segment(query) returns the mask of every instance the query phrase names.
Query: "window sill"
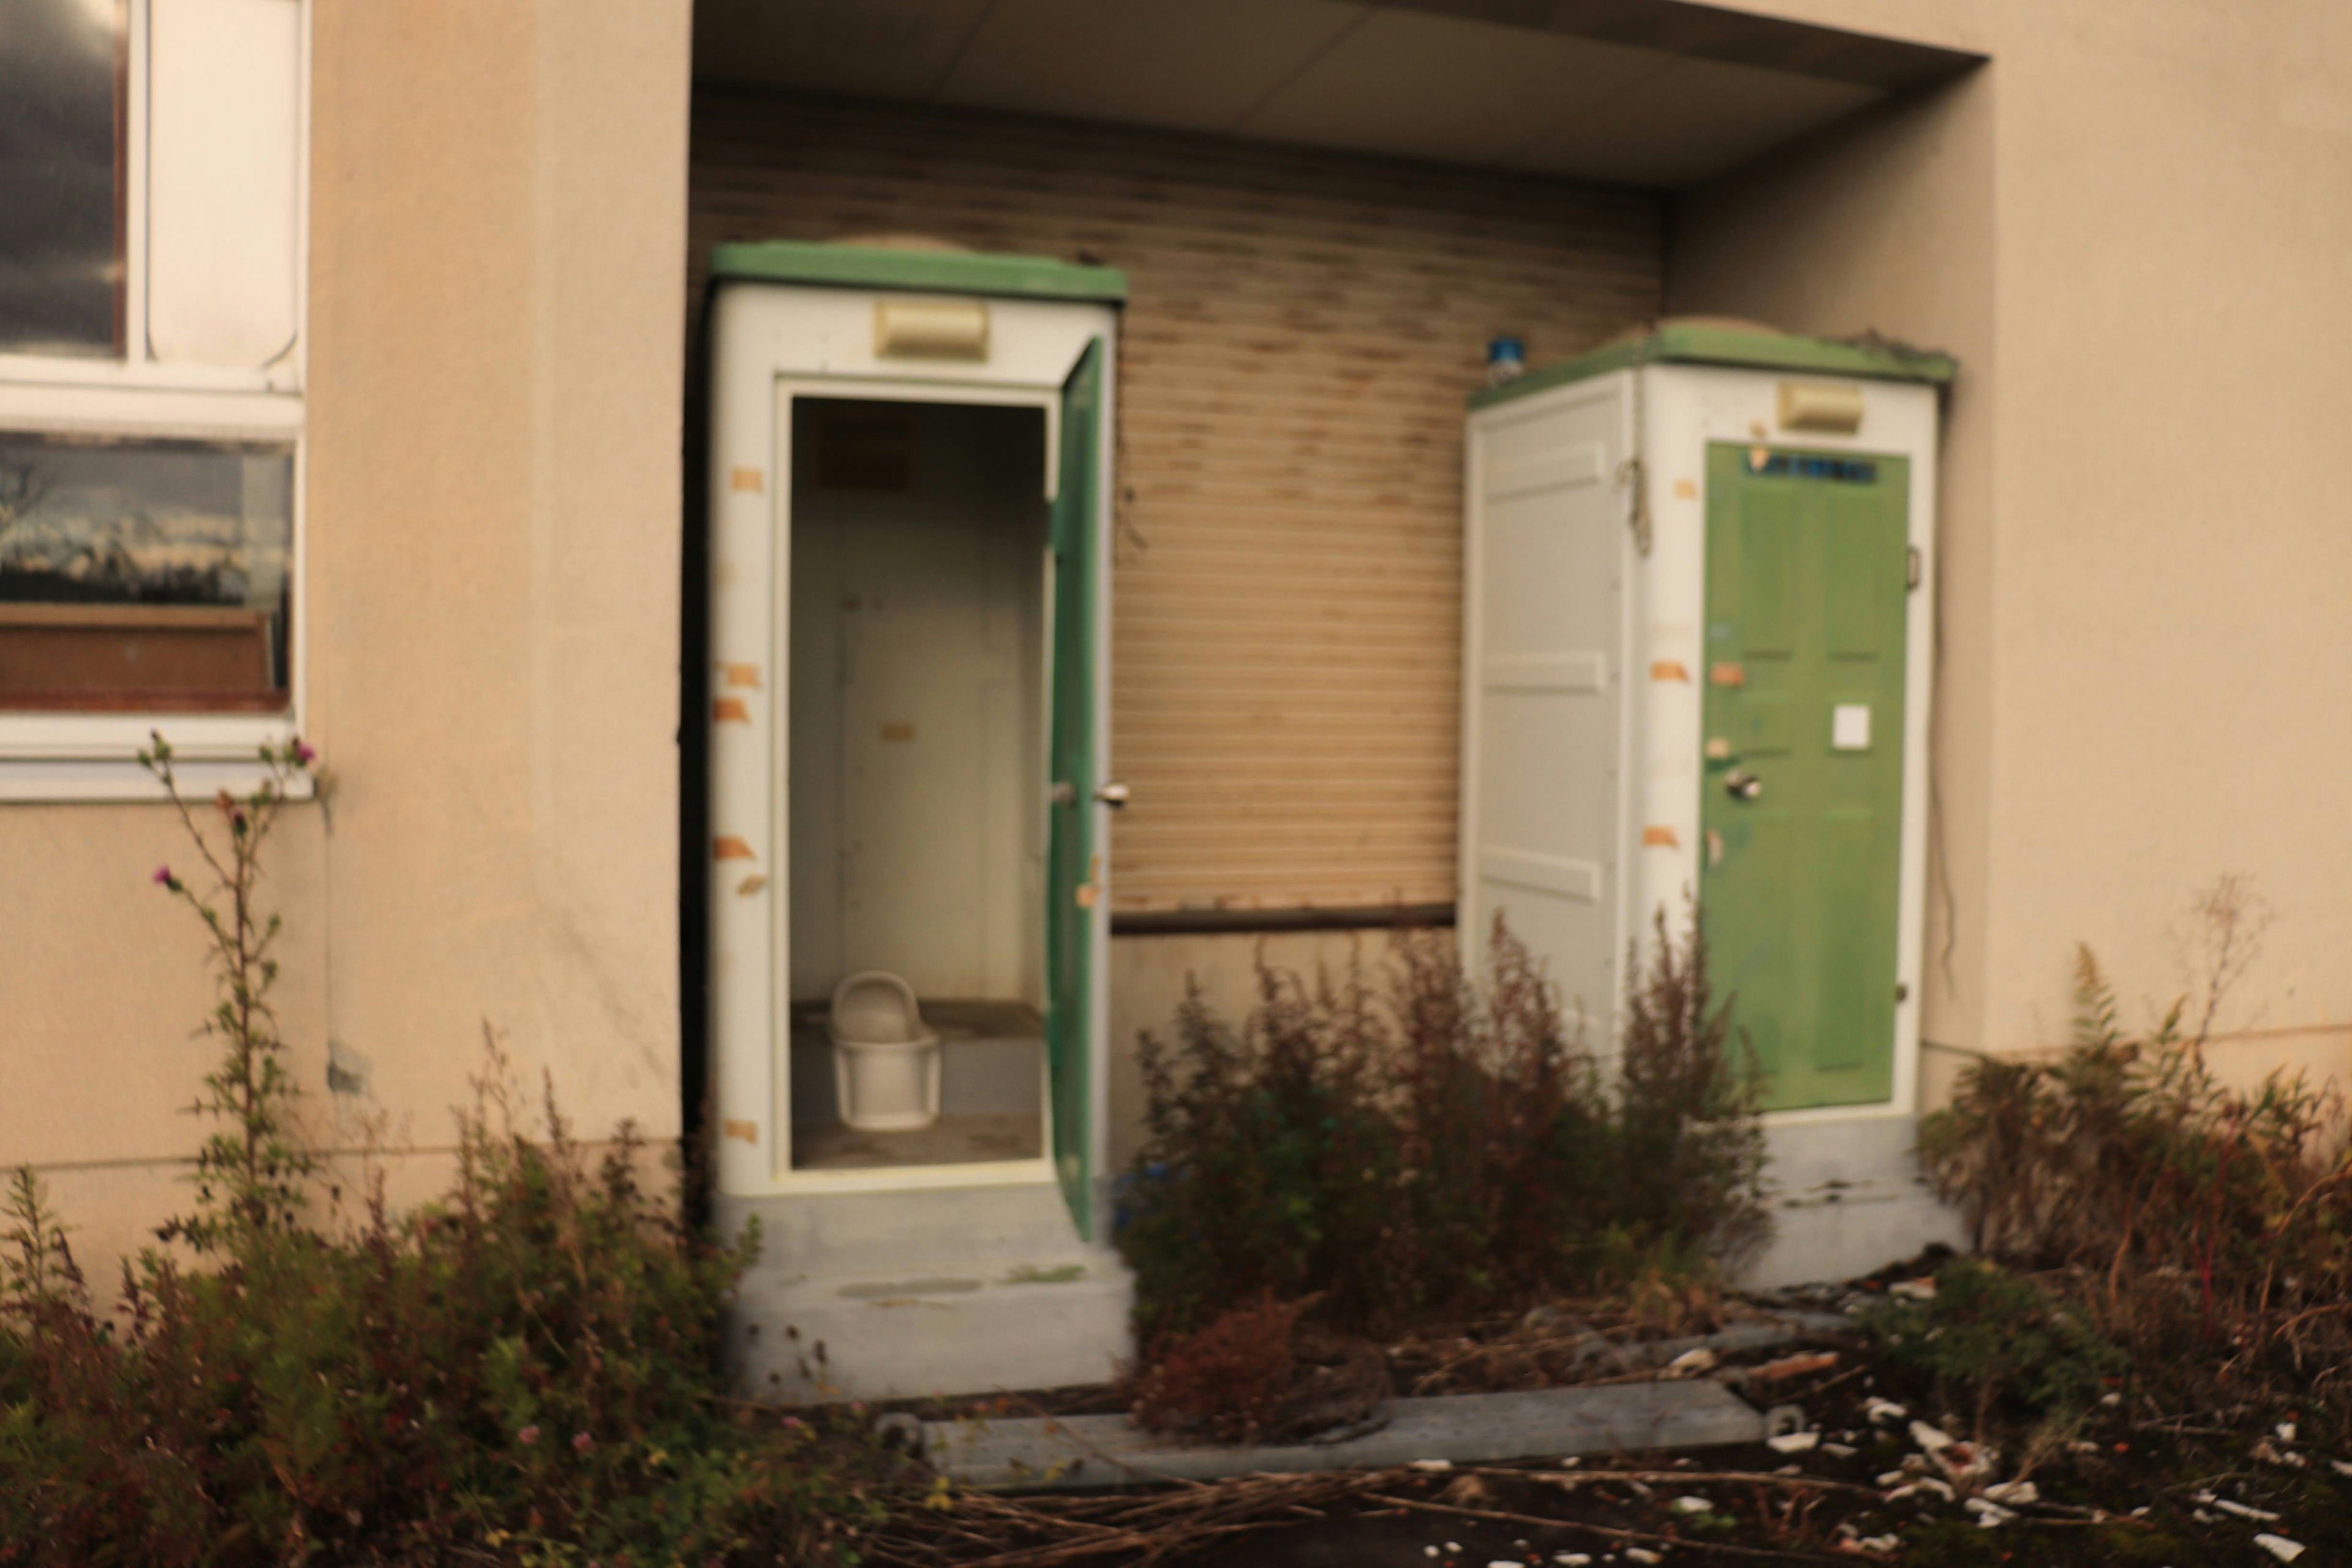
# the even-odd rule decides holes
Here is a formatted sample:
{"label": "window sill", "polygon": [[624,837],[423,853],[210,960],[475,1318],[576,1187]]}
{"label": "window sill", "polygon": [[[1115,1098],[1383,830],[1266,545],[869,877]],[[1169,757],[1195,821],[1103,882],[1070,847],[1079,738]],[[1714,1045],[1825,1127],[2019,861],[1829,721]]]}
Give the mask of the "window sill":
{"label": "window sill", "polygon": [[[161,783],[134,759],[30,760],[0,757],[0,805],[162,803],[169,798]],[[253,794],[272,777],[271,771],[257,760],[190,758],[174,747],[173,768],[183,799],[203,802],[225,788],[236,796]],[[288,798],[300,800],[316,796],[315,780],[307,773],[288,780]]]}

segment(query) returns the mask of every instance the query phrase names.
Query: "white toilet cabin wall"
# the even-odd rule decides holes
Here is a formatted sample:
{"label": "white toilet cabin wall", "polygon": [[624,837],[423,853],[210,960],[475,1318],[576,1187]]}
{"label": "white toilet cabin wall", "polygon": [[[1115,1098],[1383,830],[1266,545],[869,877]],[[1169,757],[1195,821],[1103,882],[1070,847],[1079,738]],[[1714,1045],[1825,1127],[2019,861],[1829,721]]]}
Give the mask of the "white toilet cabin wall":
{"label": "white toilet cabin wall", "polygon": [[[1926,885],[1937,397],[1950,365],[1796,339],[1669,325],[1655,336],[1478,395],[1467,427],[1460,923],[1479,959],[1497,912],[1544,965],[1599,1051],[1614,1055],[1629,961],[1647,960],[1659,911],[1679,931],[1694,896],[1718,897],[1706,873],[1723,863],[1724,791],[1746,780],[1708,706],[1715,686],[1735,687],[1746,675],[1723,619],[1723,542],[1741,528],[1734,488],[1753,477],[1801,471],[1813,489],[1867,493],[1884,526],[1867,577],[1898,672],[1883,672],[1901,705],[1900,725],[1833,737],[1804,703],[1788,719],[1802,750],[1872,750],[1901,769],[1868,858],[1884,872],[1885,916],[1856,922],[1874,935],[1867,994],[1894,1005],[1869,1023],[1866,1069],[1845,1075],[1851,1092],[1811,1093],[1819,1074],[1773,1100],[1769,1125],[1909,1117],[1916,1104]],[[1757,762],[1778,805],[1797,787],[1796,775]],[[1805,388],[1829,389],[1839,411],[1827,418],[1801,407]],[[1832,673],[1843,679],[1870,662],[1851,660]],[[1819,589],[1794,602],[1820,608]]]}
{"label": "white toilet cabin wall", "polygon": [[[730,1197],[1060,1182],[1084,1232],[1099,1217],[1107,1090],[1107,804],[1096,793],[1108,775],[1108,500],[1118,302],[1125,282],[1116,271],[1034,260],[824,246],[721,246],[709,318],[709,794],[712,865],[709,887],[710,1034],[719,1192]],[[789,1148],[793,975],[790,694],[793,402],[799,398],[1036,408],[1045,430],[1040,482],[1059,531],[1076,528],[1081,574],[1047,587],[1083,639],[1053,662],[1057,689],[1046,700],[1057,751],[1048,775],[1083,774],[1072,804],[1035,803],[1057,853],[1078,844],[1077,869],[1049,874],[1034,910],[1046,966],[1050,1068],[1045,1158],[974,1163],[794,1171]],[[1058,622],[1049,607],[1041,640],[1055,647]]]}

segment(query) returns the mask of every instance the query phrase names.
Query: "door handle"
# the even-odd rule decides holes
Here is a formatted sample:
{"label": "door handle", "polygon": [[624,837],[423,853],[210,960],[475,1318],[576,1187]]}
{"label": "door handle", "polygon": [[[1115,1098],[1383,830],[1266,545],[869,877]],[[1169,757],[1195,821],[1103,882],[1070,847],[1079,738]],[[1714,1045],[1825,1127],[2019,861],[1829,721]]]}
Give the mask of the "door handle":
{"label": "door handle", "polygon": [[1095,793],[1096,801],[1115,810],[1124,809],[1130,801],[1130,788],[1125,782],[1109,782],[1097,788]]}
{"label": "door handle", "polygon": [[1725,774],[1724,781],[1727,792],[1733,799],[1752,800],[1761,795],[1763,786],[1761,779],[1744,768],[1734,767]]}

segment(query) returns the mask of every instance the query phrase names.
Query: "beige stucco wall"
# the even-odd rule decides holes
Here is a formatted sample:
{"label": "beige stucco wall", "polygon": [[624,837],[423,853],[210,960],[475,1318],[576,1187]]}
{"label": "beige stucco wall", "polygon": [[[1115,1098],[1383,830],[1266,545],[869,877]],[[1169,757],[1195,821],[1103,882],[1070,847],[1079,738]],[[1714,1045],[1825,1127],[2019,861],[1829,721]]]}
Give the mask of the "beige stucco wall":
{"label": "beige stucco wall", "polygon": [[[689,6],[683,1],[587,7],[555,0],[337,0],[314,5],[306,502],[310,732],[332,779],[327,804],[294,807],[271,862],[271,894],[289,922],[281,1013],[298,1079],[324,1118],[327,1038],[370,1060],[375,1104],[421,1152],[444,1147],[488,1020],[504,1031],[521,1074],[546,1069],[583,1135],[602,1138],[625,1116],[659,1138],[678,1125],[676,758],[681,351]],[[182,1113],[210,1049],[186,1037],[209,1001],[197,935],[146,879],[156,862],[186,858],[163,807],[0,805],[1,1163],[44,1166],[88,1254],[120,1251],[185,1197],[171,1183],[202,1131]]]}
{"label": "beige stucco wall", "polygon": [[1906,0],[1748,0],[1744,8],[1982,50],[1992,65],[1924,101],[1843,128],[1679,203],[1668,261],[1673,308],[1762,316],[1799,331],[1840,334],[1870,329],[1951,347],[1964,361],[1948,436],[1941,559],[1944,626],[1935,737],[1939,885],[1931,893],[1931,962],[1927,1034],[1956,1044],[2011,1050],[2063,1038],[2073,944],[2092,943],[2137,1016],[2190,984],[2191,896],[2223,872],[2246,872],[2276,919],[2223,1018],[2217,1062],[2237,1077],[2282,1061],[2342,1073],[2351,1068],[2352,829],[2336,805],[2352,745],[2339,695],[2352,679],[2352,552],[2331,437],[2352,418],[2343,261],[2352,240],[2352,13],[2332,0],[2282,0],[2259,23],[2199,0],[1991,0],[1964,7]]}

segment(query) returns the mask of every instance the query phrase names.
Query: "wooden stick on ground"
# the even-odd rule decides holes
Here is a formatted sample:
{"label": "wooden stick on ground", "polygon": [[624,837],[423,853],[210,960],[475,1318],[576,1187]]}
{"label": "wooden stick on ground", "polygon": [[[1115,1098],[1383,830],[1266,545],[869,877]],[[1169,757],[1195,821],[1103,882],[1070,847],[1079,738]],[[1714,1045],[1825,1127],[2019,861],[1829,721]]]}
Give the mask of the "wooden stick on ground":
{"label": "wooden stick on ground", "polygon": [[1834,1563],[1842,1560],[1821,1554],[1777,1549],[1748,1547],[1599,1525],[1585,1521],[1423,1501],[1370,1493],[1372,1500],[1421,1510],[1501,1522],[1574,1530],[1638,1543],[1664,1545],[1678,1550],[1705,1550],[1733,1555]]}

